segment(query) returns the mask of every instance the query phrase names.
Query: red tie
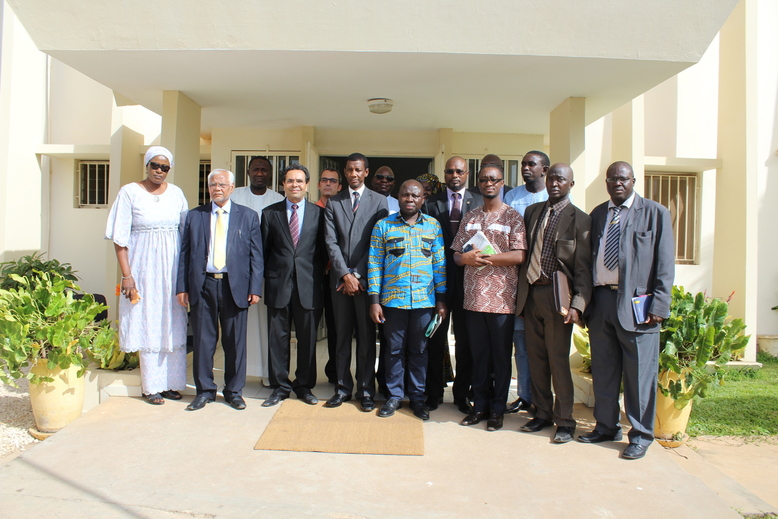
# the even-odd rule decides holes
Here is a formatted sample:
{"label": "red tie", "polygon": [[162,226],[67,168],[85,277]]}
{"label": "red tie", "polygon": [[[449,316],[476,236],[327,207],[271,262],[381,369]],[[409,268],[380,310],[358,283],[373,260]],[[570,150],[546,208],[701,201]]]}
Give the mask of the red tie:
{"label": "red tie", "polygon": [[296,249],[299,239],[299,228],[298,215],[297,211],[298,207],[296,204],[292,204],[291,208],[292,212],[289,222],[290,230],[294,246]]}

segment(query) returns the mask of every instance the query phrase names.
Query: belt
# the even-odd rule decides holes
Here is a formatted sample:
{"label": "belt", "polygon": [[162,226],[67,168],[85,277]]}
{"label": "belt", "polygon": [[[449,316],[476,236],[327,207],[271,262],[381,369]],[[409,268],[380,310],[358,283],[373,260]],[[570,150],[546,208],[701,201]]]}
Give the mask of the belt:
{"label": "belt", "polygon": [[618,285],[612,284],[608,284],[604,285],[596,285],[595,288],[600,288],[607,289],[613,291],[617,291],[619,287]]}
{"label": "belt", "polygon": [[206,276],[209,277],[216,279],[221,279],[226,278],[228,273],[224,272],[222,273],[206,273]]}

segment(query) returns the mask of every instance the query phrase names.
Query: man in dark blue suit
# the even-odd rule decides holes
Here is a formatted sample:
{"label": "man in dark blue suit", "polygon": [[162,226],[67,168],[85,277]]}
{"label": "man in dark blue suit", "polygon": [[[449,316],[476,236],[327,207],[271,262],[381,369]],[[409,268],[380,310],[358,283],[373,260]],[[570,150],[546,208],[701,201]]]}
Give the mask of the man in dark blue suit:
{"label": "man in dark blue suit", "polygon": [[[268,308],[269,334],[269,377],[273,392],[261,406],[268,407],[278,404],[294,391],[300,400],[313,406],[318,400],[311,391],[316,383],[316,352],[317,314],[323,303],[322,282],[327,257],[324,241],[324,210],[304,199],[311,178],[308,169],[298,163],[287,167],[282,175],[286,199],[263,209],[261,225],[265,263],[266,290],[265,301]],[[293,321],[297,345],[297,363],[294,382],[290,382],[290,338]]]}
{"label": "man in dark blue suit", "polygon": [[217,389],[213,375],[213,359],[221,326],[224,355],[225,385],[222,393],[226,402],[236,409],[245,409],[246,405],[242,393],[246,377],[246,319],[248,306],[258,303],[262,291],[263,275],[262,245],[259,218],[255,211],[231,202],[229,198],[234,189],[234,174],[228,170],[216,169],[209,174],[208,183],[211,202],[190,211],[187,216],[183,232],[177,282],[177,297],[180,305],[191,305],[191,322],[194,338],[193,372],[198,396],[185,409],[197,410],[214,401]]}

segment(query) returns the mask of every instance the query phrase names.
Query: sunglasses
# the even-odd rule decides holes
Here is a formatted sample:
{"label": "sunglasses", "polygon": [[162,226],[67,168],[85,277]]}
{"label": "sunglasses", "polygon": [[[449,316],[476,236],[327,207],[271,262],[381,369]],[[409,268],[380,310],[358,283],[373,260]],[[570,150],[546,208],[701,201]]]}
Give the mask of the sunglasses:
{"label": "sunglasses", "polygon": [[394,181],[394,177],[380,174],[376,174],[378,175],[375,175],[375,178],[380,181],[386,180],[387,181]]}
{"label": "sunglasses", "polygon": [[503,179],[501,178],[496,178],[485,177],[477,179],[479,180],[477,181],[482,184],[496,184],[503,181]]}
{"label": "sunglasses", "polygon": [[171,166],[167,165],[160,164],[152,161],[153,162],[149,162],[149,165],[153,171],[159,169],[164,172],[168,172],[171,168]]}
{"label": "sunglasses", "polygon": [[444,172],[446,174],[452,175],[454,174],[461,175],[465,173],[465,170],[459,169],[445,169]]}

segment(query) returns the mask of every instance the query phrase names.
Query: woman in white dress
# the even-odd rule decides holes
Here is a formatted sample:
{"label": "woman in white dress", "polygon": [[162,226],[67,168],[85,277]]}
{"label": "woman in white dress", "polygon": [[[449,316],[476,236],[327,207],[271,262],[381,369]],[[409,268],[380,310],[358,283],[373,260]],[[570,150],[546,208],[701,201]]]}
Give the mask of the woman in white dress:
{"label": "woman in white dress", "polygon": [[144,159],[146,177],[143,181],[131,183],[122,187],[110,212],[104,238],[113,241],[122,276],[119,308],[120,324],[119,338],[121,350],[128,352],[139,351],[143,396],[150,404],[161,405],[164,399],[181,400],[180,391],[186,388],[186,344],[187,322],[186,310],[176,302],[175,288],[180,248],[180,228],[188,210],[186,198],[180,188],[165,181],[173,161],[173,155],[165,147],[153,146],[146,153]]}

